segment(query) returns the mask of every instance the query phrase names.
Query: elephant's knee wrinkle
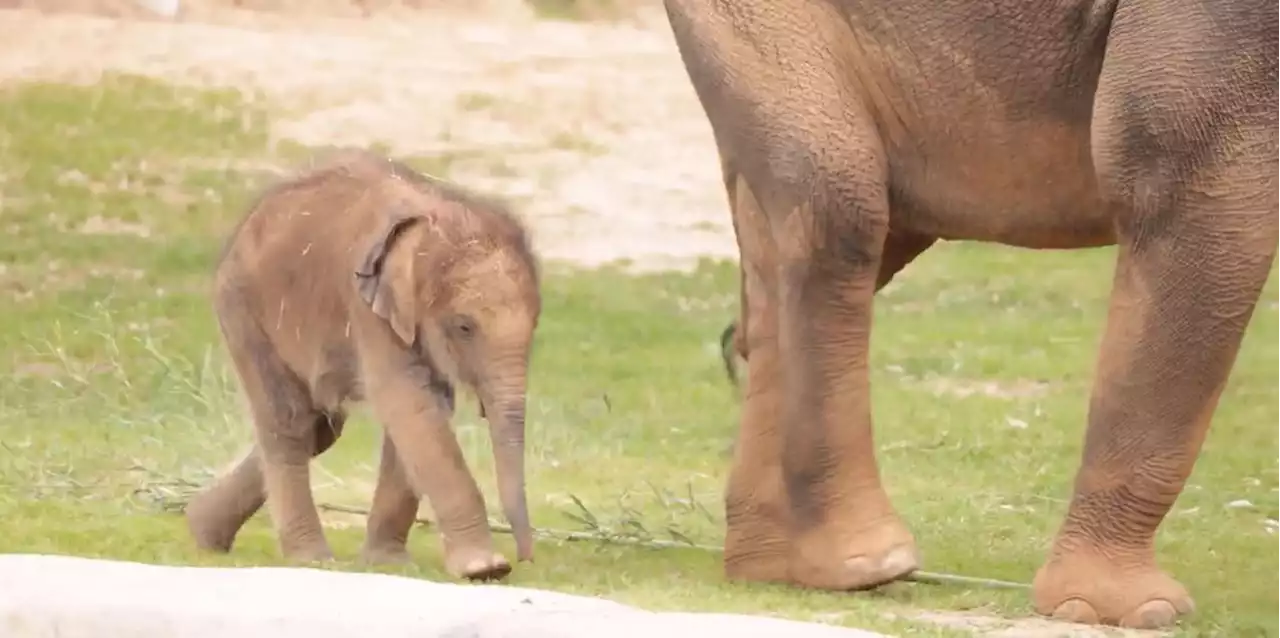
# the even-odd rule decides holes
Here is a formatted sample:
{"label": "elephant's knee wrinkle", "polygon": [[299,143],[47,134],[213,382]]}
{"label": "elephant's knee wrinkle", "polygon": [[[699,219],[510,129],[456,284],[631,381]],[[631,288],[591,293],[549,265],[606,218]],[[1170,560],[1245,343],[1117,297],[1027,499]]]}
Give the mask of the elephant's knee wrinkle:
{"label": "elephant's knee wrinkle", "polygon": [[851,219],[841,218],[828,224],[824,234],[826,240],[817,253],[819,264],[838,272],[873,272],[878,274],[887,235],[887,223],[869,221],[857,218],[860,211]]}
{"label": "elephant's knee wrinkle", "polygon": [[851,290],[861,293],[874,293],[876,280],[879,272],[879,248],[873,246],[860,253],[854,254],[853,248],[843,252],[826,247],[817,248],[809,254],[787,260],[779,267],[779,280],[784,294],[779,296],[785,300],[787,292],[803,295],[814,294],[824,298],[834,292],[842,294]]}
{"label": "elephant's knee wrinkle", "polygon": [[285,467],[309,467],[310,460],[316,453],[317,434],[313,431],[308,431],[304,434],[299,433],[274,431],[262,433],[258,440],[258,444],[260,451],[260,463]]}

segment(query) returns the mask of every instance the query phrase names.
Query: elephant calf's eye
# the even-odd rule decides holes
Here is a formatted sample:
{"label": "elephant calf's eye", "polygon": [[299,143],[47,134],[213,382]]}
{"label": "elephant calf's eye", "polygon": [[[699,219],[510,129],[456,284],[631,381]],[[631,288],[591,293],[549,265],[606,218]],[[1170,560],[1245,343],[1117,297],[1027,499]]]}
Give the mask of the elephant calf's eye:
{"label": "elephant calf's eye", "polygon": [[456,315],[451,322],[451,331],[455,337],[464,340],[472,338],[477,330],[474,319],[466,315]]}

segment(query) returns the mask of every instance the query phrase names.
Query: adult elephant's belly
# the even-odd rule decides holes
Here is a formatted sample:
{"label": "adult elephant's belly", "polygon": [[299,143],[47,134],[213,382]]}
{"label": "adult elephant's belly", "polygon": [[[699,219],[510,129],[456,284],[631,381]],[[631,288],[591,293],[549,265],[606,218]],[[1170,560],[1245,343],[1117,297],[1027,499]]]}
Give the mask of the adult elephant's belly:
{"label": "adult elephant's belly", "polygon": [[894,142],[889,148],[892,217],[894,226],[946,239],[985,241],[1030,248],[1078,248],[1108,245],[1115,242],[1113,215],[1099,198],[1098,184],[1090,154],[1088,123],[1073,126],[1049,118],[1015,123],[974,120],[927,127],[932,130],[915,131],[910,143]]}

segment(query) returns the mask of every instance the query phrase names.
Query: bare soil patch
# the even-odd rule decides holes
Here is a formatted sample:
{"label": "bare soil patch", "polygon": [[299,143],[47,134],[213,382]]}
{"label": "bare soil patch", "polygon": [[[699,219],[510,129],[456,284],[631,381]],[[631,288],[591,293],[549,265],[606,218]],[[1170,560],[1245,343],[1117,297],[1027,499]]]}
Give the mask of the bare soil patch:
{"label": "bare soil patch", "polygon": [[1009,619],[977,612],[958,612],[923,612],[906,615],[910,619],[928,622],[953,629],[970,631],[985,638],[1156,638],[1168,635],[1167,632],[1150,631],[1083,625],[1058,621],[1046,618],[1031,618]]}
{"label": "bare soil patch", "polygon": [[193,4],[171,22],[124,3],[101,5],[115,17],[84,15],[74,4],[88,0],[58,0],[53,9],[0,11],[0,31],[10,35],[0,53],[0,82],[38,79],[93,83],[105,72],[129,72],[183,85],[233,87],[260,101],[273,116],[272,139],[315,146],[379,144],[398,155],[434,157],[460,183],[513,199],[530,222],[543,257],[589,266],[625,259],[642,269],[688,267],[702,256],[737,256],[711,132],[683,69],[667,26],[652,11],[638,10],[630,21],[605,23],[536,20],[523,4],[494,0],[496,9],[480,15],[444,7],[428,12],[391,8],[360,19],[339,16],[340,10],[262,12]]}

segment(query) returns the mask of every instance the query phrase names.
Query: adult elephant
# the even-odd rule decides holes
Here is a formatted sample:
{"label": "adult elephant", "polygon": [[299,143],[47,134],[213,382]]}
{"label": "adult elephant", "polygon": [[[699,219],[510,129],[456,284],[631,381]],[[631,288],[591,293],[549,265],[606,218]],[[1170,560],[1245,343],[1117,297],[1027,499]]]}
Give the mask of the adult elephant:
{"label": "adult elephant", "polygon": [[715,135],[741,257],[747,362],[746,398],[726,498],[725,570],[731,579],[784,582],[824,589],[858,589],[897,579],[918,568],[916,544],[882,488],[872,442],[867,361],[874,290],[938,239],[982,241],[1038,249],[1119,245],[1110,307],[1091,399],[1083,456],[1069,510],[1032,587],[1037,611],[1073,621],[1146,627],[1165,626],[1194,608],[1187,590],[1156,565],[1153,536],[1191,472],[1277,248],[1277,6],[1269,0],[995,1],[927,0],[665,0],[682,60]]}

